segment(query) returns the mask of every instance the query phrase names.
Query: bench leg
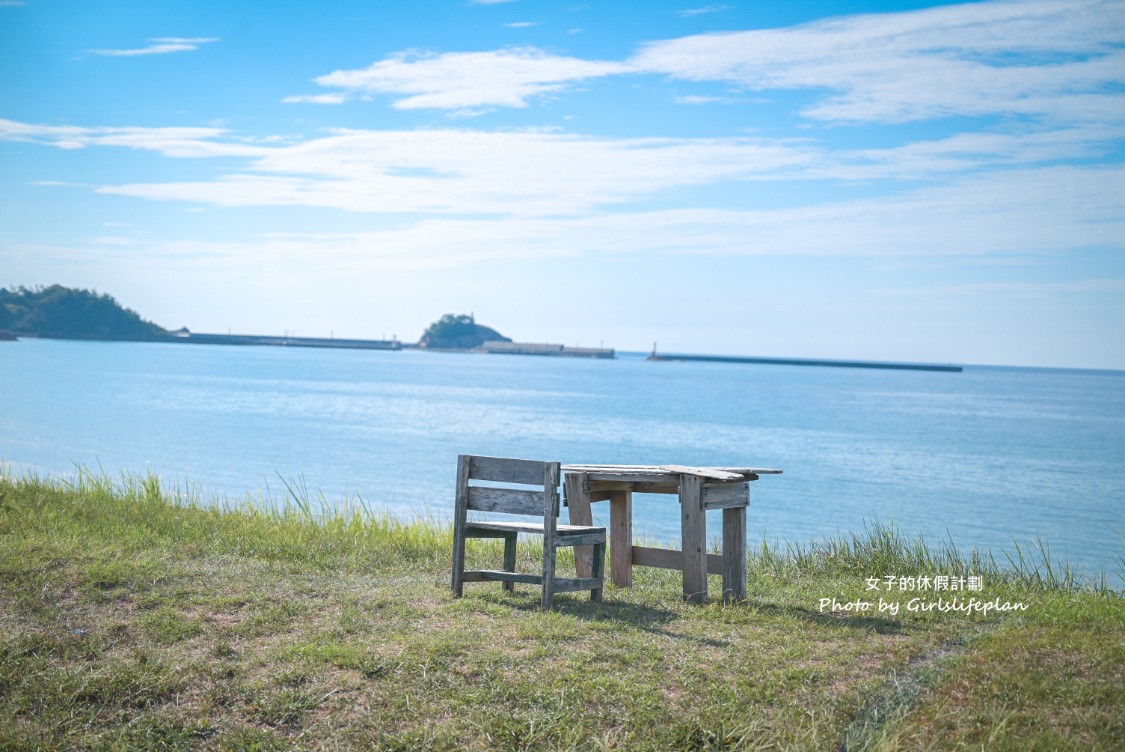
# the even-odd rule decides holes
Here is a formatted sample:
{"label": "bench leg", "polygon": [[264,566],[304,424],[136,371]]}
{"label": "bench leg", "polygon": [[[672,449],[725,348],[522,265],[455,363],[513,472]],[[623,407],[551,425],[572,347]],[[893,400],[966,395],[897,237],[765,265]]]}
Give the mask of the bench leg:
{"label": "bench leg", "polygon": [[593,546],[593,551],[592,572],[591,576],[599,580],[599,586],[591,590],[591,601],[599,602],[603,601],[604,572],[604,567],[606,546],[603,542]]}
{"label": "bench leg", "polygon": [[545,537],[544,544],[541,608],[545,611],[550,610],[553,606],[556,557],[557,552],[553,540]]}
{"label": "bench leg", "polygon": [[[516,572],[516,555],[517,533],[512,533],[504,537],[504,571],[512,572]],[[503,591],[513,592],[515,588],[515,583],[511,582],[502,582]]]}

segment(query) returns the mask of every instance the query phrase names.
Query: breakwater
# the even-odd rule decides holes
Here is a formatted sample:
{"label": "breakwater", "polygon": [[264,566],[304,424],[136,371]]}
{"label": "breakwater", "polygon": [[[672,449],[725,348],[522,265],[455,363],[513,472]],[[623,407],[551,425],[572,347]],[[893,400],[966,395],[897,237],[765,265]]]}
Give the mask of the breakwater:
{"label": "breakwater", "polygon": [[285,336],[193,333],[177,333],[174,341],[192,344],[209,344],[255,346],[285,346],[318,348],[400,350],[403,345],[397,340],[380,340],[302,337]]}
{"label": "breakwater", "polygon": [[728,356],[661,354],[654,352],[646,359],[650,361],[679,361],[782,365],[878,369],[950,372],[963,372],[963,367],[954,365],[902,363],[873,361],[829,360]]}

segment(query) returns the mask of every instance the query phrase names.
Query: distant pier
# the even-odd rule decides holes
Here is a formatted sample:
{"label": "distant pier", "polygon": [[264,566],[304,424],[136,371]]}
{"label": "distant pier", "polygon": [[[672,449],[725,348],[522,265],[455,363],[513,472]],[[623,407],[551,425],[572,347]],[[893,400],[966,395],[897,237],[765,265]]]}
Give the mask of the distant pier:
{"label": "distant pier", "polygon": [[614,349],[608,348],[576,347],[570,347],[560,344],[548,344],[494,341],[487,341],[480,347],[479,351],[492,354],[510,354],[558,357],[569,357],[603,359],[612,359],[616,358]]}
{"label": "distant pier", "polygon": [[653,361],[680,361],[780,365],[854,368],[943,372],[963,372],[963,367],[952,365],[925,364],[844,360],[824,360],[781,358],[666,354],[658,354],[655,350],[646,360]]}
{"label": "distant pier", "polygon": [[370,350],[401,350],[403,345],[397,340],[380,340],[258,335],[194,333],[181,330],[175,333],[175,341],[193,344],[209,344],[251,346],[283,346],[317,348],[361,349]]}

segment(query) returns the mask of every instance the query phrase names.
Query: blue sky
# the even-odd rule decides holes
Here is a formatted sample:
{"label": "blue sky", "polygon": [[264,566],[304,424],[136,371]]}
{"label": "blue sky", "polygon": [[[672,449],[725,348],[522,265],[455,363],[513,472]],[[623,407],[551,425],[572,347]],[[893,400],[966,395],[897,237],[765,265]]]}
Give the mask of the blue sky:
{"label": "blue sky", "polygon": [[1125,1],[1077,0],[943,4],[924,2],[379,2],[213,2],[0,0],[0,286],[60,283],[107,292],[162,326],[207,331],[414,339],[441,313],[468,312],[514,339],[664,351],[1125,369]]}

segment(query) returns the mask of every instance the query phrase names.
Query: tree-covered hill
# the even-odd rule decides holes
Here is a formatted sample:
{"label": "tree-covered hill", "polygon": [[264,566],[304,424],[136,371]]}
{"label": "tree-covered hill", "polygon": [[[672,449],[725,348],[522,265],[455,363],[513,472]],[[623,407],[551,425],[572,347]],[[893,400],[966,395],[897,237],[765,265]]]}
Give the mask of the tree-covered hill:
{"label": "tree-covered hill", "polygon": [[92,291],[67,288],[60,285],[53,285],[48,287],[0,289],[0,330],[6,330],[15,334],[53,338],[94,339],[147,341],[164,339],[170,336],[168,332],[154,323],[144,320],[136,312],[121,306],[113,297]]}
{"label": "tree-covered hill", "polygon": [[420,346],[427,348],[450,349],[472,349],[480,347],[484,342],[491,341],[511,342],[510,338],[505,337],[492,328],[477,324],[472,315],[462,315],[446,314],[427,328],[419,342]]}

